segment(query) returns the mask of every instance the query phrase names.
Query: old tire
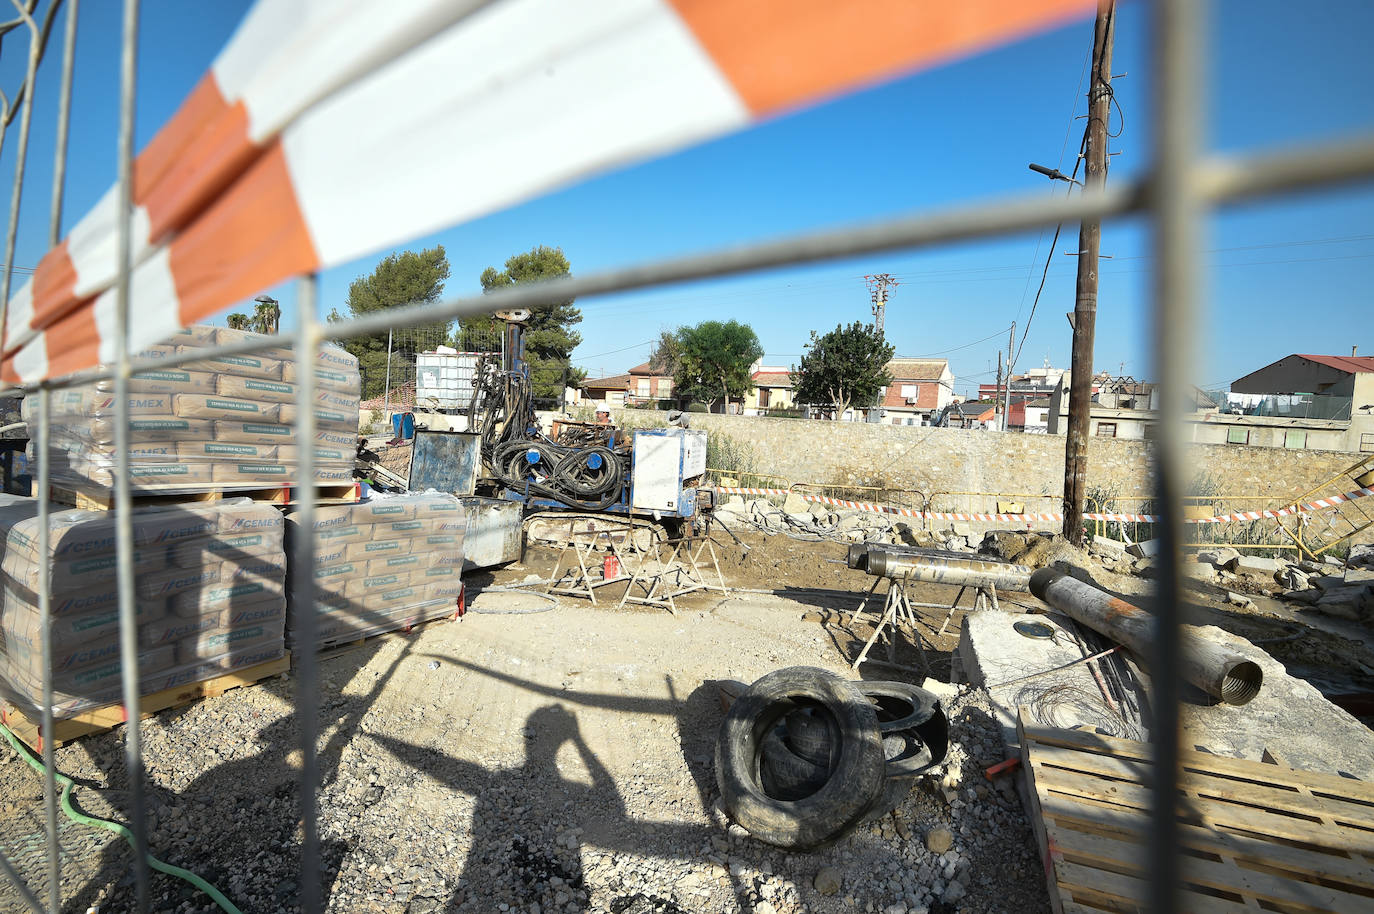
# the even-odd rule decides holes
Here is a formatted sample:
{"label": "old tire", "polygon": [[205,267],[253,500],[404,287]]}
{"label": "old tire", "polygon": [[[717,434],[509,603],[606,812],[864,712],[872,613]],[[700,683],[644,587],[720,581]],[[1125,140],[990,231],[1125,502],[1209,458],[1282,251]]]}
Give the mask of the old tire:
{"label": "old tire", "polygon": [[[765,737],[761,773],[761,780],[767,794],[775,799],[794,801],[811,795],[827,781],[827,768],[795,754],[776,729]],[[894,771],[902,771],[921,755],[928,761],[931,755],[920,739],[912,733],[885,736],[882,742],[886,759],[884,788],[874,805],[860,820],[865,823],[875,821],[895,810],[906,797],[915,782],[912,775],[894,775]]]}
{"label": "old tire", "polygon": [[[933,721],[944,718],[938,700],[934,694],[913,685],[892,681],[856,682],[856,687],[875,705],[880,731],[885,735],[915,730],[942,729]],[[815,717],[812,709],[800,708],[787,715],[784,741],[796,755],[818,765],[828,765],[831,745],[827,728]],[[934,733],[929,741],[940,748],[938,761],[943,758],[947,742],[947,724],[943,726],[944,737]]]}
{"label": "old tire", "polygon": [[[817,847],[841,835],[867,813],[884,789],[884,758],[875,710],[853,684],[825,670],[793,666],[763,677],[735,702],[722,723],[716,747],[716,772],[724,809],[730,818],[759,840],[784,848],[805,849]],[[831,742],[839,747],[825,783],[811,795],[793,801],[773,798],[765,791],[761,775],[765,739],[788,713],[804,705],[821,708],[819,715],[831,730]]]}

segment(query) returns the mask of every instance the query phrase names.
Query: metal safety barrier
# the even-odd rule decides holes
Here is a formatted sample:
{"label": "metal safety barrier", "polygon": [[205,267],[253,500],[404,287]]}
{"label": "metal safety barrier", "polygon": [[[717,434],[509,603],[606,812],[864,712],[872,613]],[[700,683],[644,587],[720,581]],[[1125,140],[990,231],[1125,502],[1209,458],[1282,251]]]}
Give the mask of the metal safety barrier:
{"label": "metal safety barrier", "polygon": [[[1152,154],[1146,172],[1100,190],[1047,200],[1039,193],[953,206],[892,219],[751,243],[544,282],[381,311],[322,327],[316,319],[317,275],[300,276],[299,329],[278,339],[212,348],[158,362],[135,360],[128,344],[131,311],[133,154],[140,3],[124,0],[118,142],[118,189],[115,199],[118,274],[110,320],[116,342],[109,365],[31,384],[24,393],[38,399],[35,441],[39,492],[46,491],[52,457],[49,439],[50,392],[99,379],[113,379],[117,402],[117,464],[115,493],[123,697],[125,707],[139,706],[139,667],[136,641],[128,393],[131,375],[200,360],[290,344],[300,359],[297,432],[304,441],[313,439],[314,353],[323,342],[500,310],[533,308],[573,299],[897,250],[913,251],[1026,232],[1067,222],[1135,217],[1149,232],[1155,252],[1150,289],[1153,360],[1159,395],[1154,534],[1160,543],[1150,607],[1155,627],[1148,666],[1164,672],[1182,669],[1180,552],[1184,546],[1182,496],[1190,472],[1182,407],[1189,397],[1196,324],[1202,319],[1200,237],[1202,224],[1216,208],[1374,176],[1374,136],[1360,136],[1275,151],[1204,157],[1201,150],[1199,105],[1208,94],[1200,50],[1208,5],[1191,0],[1156,0],[1148,10],[1153,22],[1151,65]],[[1154,678],[1151,706],[1154,711],[1152,826],[1146,855],[1150,910],[1162,914],[1179,910],[1180,862],[1178,822],[1181,679],[1166,673]],[[322,910],[322,877],[317,804],[320,786],[318,751],[320,681],[313,651],[299,653],[294,699],[300,727],[302,862],[297,903],[306,914]],[[16,104],[20,125],[6,245],[3,297],[8,308],[37,64],[61,3],[55,0],[41,24],[32,17],[37,1],[13,4],[30,39],[26,92]],[[137,909],[149,910],[149,878],[142,726],[136,714],[127,723],[125,749]],[[60,238],[78,4],[68,0],[49,234],[53,246]],[[45,675],[43,718],[48,877],[46,910],[61,910],[50,675]],[[311,565],[315,493],[309,485],[300,487],[303,535],[295,544],[295,588],[306,606],[314,604]],[[45,910],[37,892],[18,881],[10,862],[0,855],[0,866],[34,912]],[[300,479],[314,479],[314,455],[309,447],[301,449]],[[302,642],[314,643],[313,613],[302,617]],[[39,527],[46,532],[50,509],[41,499]],[[45,599],[40,609],[45,626],[52,610]],[[44,664],[51,669],[51,645],[44,645]],[[46,595],[49,583],[45,571],[38,590]]]}

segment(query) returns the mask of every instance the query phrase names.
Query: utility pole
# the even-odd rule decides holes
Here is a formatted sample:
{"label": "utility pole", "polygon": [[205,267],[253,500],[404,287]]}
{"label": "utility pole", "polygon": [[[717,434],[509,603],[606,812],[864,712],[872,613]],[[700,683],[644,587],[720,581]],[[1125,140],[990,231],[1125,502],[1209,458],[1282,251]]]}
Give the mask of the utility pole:
{"label": "utility pole", "polygon": [[1010,405],[1011,393],[1013,348],[1016,324],[1013,320],[1010,329],[1007,356],[1007,371],[1003,417],[1002,430],[1006,432],[1009,428]]}
{"label": "utility pole", "polygon": [[888,298],[888,288],[901,284],[889,274],[882,274],[868,275],[864,277],[871,294],[872,306],[872,312],[875,318],[875,329],[880,334],[884,332],[885,314],[885,308]]}
{"label": "utility pole", "polygon": [[1003,388],[1002,357],[999,349],[996,379],[996,388],[994,398],[994,418],[1001,408],[1002,394]]}
{"label": "utility pole", "polygon": [[[1100,221],[1085,221],[1081,223],[1074,316],[1069,409],[1066,447],[1063,534],[1075,546],[1082,543],[1082,513],[1084,508],[1087,473],[1087,442],[1089,429],[1095,323],[1098,292],[1098,264],[1100,245]],[[1114,29],[1115,0],[1099,0],[1095,25],[1090,85],[1088,93],[1088,122],[1086,134],[1084,188],[1086,192],[1101,191],[1106,181],[1108,126],[1111,102],[1111,66]]]}

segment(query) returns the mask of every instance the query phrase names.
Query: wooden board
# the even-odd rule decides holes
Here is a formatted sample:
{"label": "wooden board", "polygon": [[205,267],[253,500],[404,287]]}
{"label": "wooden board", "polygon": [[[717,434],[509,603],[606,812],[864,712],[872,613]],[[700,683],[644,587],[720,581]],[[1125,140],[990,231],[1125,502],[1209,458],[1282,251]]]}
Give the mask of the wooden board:
{"label": "wooden board", "polygon": [[[1271,910],[1296,914],[1374,910],[1374,784],[1324,773],[1295,770],[1272,758],[1265,764],[1185,749],[1181,758],[1181,793],[1177,814],[1183,876],[1181,910],[1214,912]],[[1152,771],[1149,745],[1088,732],[1029,726],[1023,713],[1018,723],[1033,822],[1047,874],[1052,904],[1056,912],[1143,911],[1149,874],[1147,861]]]}
{"label": "wooden board", "polygon": [[[229,499],[246,497],[254,501],[278,505],[288,505],[298,503],[300,496],[299,487],[285,486],[258,488],[204,488],[140,486],[132,500],[135,507],[154,505],[170,505],[190,503],[215,503]],[[115,497],[113,489],[76,489],[52,485],[49,489],[50,500],[59,504],[69,505],[80,509],[102,511],[113,509]],[[316,502],[322,504],[344,504],[359,501],[360,486],[356,483],[315,485]]]}
{"label": "wooden board", "polygon": [[[217,697],[232,689],[254,683],[288,671],[290,667],[290,651],[280,658],[228,673],[212,679],[191,683],[143,696],[140,702],[139,716],[146,718],[159,711],[188,704],[203,698]],[[72,717],[54,721],[55,746],[60,746],[84,736],[108,730],[127,722],[129,715],[124,704],[112,704],[83,711]],[[36,752],[42,752],[40,722],[6,702],[0,702],[0,720],[26,744]]]}

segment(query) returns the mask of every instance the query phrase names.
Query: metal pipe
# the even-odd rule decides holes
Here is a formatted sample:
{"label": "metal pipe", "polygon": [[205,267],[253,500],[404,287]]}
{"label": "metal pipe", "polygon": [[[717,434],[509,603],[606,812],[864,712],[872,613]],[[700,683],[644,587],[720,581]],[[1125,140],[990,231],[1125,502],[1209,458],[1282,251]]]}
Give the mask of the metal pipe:
{"label": "metal pipe", "polygon": [[51,550],[50,509],[49,499],[51,454],[51,391],[38,391],[38,418],[35,445],[38,465],[36,482],[38,507],[38,594],[41,640],[41,701],[40,718],[41,752],[44,769],[45,824],[47,835],[49,894],[49,910],[55,914],[61,909],[60,886],[61,844],[58,829],[58,790],[56,781],[53,664],[53,639],[46,634],[52,631],[51,582],[51,565],[47,558]]}
{"label": "metal pipe", "polygon": [[[1156,638],[1156,620],[1141,608],[1055,569],[1044,567],[1030,576],[1030,590],[1038,598],[1082,624],[1128,648],[1139,657],[1147,660],[1153,656]],[[1171,675],[1179,676],[1228,704],[1239,705],[1249,702],[1259,693],[1263,678],[1262,670],[1256,663],[1230,649],[1206,639],[1195,625],[1179,625],[1180,649],[1176,673],[1156,670],[1155,680]]]}
{"label": "metal pipe", "polygon": [[318,297],[318,274],[311,273],[300,280],[297,299],[298,327],[295,346],[297,363],[297,418],[296,431],[300,444],[297,471],[297,524],[292,565],[292,587],[297,599],[294,623],[298,630],[296,657],[297,685],[295,699],[303,758],[300,781],[301,820],[303,833],[299,901],[301,914],[314,914],[322,909],[318,830],[318,799],[319,773],[317,749],[319,726],[319,695],[314,574],[316,483],[316,430],[315,395],[317,383],[316,358],[323,339],[316,313]]}
{"label": "metal pipe", "polygon": [[1010,591],[1027,591],[1032,569],[1026,566],[972,559],[936,551],[910,552],[881,547],[866,547],[858,550],[851,545],[848,560],[849,566],[879,577],[902,578],[913,581],[980,588],[992,587]]}
{"label": "metal pipe", "polygon": [[134,586],[134,541],[132,520],[129,345],[133,232],[132,216],[133,154],[136,101],[137,54],[140,0],[125,0],[121,56],[121,93],[117,153],[118,169],[116,234],[117,276],[114,318],[115,490],[116,559],[122,703],[128,715],[125,737],[125,761],[128,779],[130,829],[133,835],[135,888],[135,910],[143,914],[150,910],[150,882],[140,713],[140,685],[137,607]]}

